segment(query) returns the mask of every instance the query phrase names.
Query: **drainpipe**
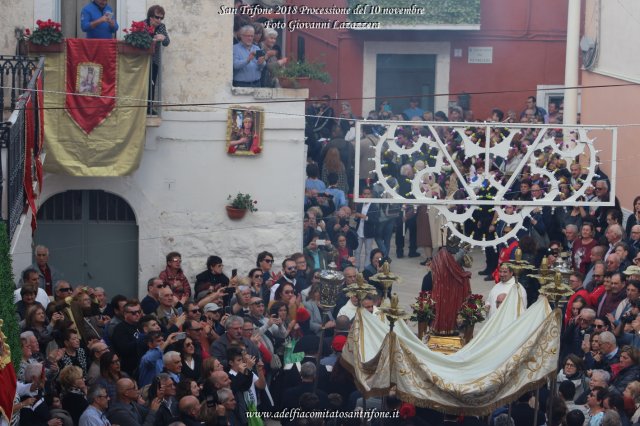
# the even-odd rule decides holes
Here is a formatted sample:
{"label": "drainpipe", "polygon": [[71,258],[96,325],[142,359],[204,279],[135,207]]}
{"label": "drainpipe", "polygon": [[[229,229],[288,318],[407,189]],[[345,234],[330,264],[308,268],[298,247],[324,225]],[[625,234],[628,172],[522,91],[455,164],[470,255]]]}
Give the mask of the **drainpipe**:
{"label": "drainpipe", "polygon": [[566,46],[565,84],[564,99],[563,124],[576,124],[577,120],[578,104],[578,89],[569,89],[569,87],[577,87],[579,74],[579,46],[580,28],[581,0],[569,0],[568,5],[567,37]]}

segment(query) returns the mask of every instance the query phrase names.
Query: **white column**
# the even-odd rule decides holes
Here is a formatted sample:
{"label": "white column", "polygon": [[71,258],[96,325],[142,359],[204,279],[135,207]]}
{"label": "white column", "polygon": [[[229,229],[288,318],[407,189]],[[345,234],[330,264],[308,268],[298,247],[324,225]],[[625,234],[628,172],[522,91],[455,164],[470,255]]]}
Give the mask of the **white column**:
{"label": "white column", "polygon": [[565,83],[564,103],[563,120],[563,124],[576,124],[577,120],[578,104],[578,89],[567,89],[578,86],[579,69],[579,46],[580,26],[581,0],[569,0],[568,7],[567,35],[566,48]]}

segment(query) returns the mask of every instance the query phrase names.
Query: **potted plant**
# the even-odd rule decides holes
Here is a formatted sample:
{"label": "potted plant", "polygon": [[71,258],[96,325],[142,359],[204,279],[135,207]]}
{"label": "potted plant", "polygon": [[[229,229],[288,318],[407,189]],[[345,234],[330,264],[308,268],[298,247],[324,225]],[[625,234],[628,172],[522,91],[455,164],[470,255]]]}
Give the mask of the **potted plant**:
{"label": "potted plant", "polygon": [[457,324],[463,336],[466,344],[470,341],[473,336],[473,332],[475,324],[484,320],[485,318],[485,313],[483,296],[478,294],[470,294],[460,308],[457,314]]}
{"label": "potted plant", "polygon": [[154,28],[142,21],[132,21],[131,27],[123,30],[126,34],[124,37],[124,43],[119,43],[119,51],[122,53],[131,53],[136,54],[145,53],[152,54],[154,45],[153,40]]}
{"label": "potted plant", "polygon": [[28,28],[25,29],[23,38],[28,42],[28,48],[29,52],[63,52],[63,36],[60,23],[48,19],[47,21],[37,20],[36,23],[37,27],[32,31]]}
{"label": "potted plant", "polygon": [[286,88],[298,88],[301,80],[317,80],[326,83],[331,82],[331,77],[324,69],[324,64],[317,62],[309,62],[297,61],[287,63],[285,66],[276,68],[275,74],[279,81],[281,87]]}
{"label": "potted plant", "polygon": [[247,211],[254,212],[258,210],[255,206],[258,202],[252,199],[250,194],[239,193],[234,197],[230,194],[227,199],[229,203],[226,207],[227,213],[230,219],[236,220],[240,219],[244,217]]}
{"label": "potted plant", "polygon": [[421,340],[428,331],[428,327],[430,323],[435,317],[436,313],[435,302],[432,297],[432,293],[428,291],[421,291],[416,299],[415,303],[411,305],[412,311],[411,321],[418,321],[418,336]]}

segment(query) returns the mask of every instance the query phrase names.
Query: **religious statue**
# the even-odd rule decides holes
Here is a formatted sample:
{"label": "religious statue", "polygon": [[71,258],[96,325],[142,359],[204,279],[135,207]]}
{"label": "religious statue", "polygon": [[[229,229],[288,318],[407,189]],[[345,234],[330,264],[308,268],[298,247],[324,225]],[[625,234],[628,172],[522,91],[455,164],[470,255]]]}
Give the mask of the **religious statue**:
{"label": "religious statue", "polygon": [[465,249],[460,247],[459,240],[455,237],[447,240],[447,246],[438,250],[432,260],[431,267],[433,279],[433,289],[432,296],[436,304],[436,313],[432,328],[433,333],[437,335],[452,335],[457,333],[457,315],[458,311],[471,292],[470,281],[471,273],[464,270],[461,265],[465,255]]}

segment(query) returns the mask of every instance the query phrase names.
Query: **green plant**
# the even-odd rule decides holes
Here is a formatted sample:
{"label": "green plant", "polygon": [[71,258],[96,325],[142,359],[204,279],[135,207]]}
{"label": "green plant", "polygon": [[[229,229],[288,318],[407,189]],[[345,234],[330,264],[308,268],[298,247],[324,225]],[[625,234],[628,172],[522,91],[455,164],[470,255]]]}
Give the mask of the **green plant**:
{"label": "green plant", "polygon": [[16,310],[14,302],[14,282],[12,268],[12,261],[9,246],[8,235],[5,222],[0,222],[0,318],[4,320],[1,331],[6,335],[5,341],[10,346],[12,363],[17,372],[21,358],[21,344],[19,336],[20,332],[16,316]]}
{"label": "green plant", "polygon": [[230,201],[229,206],[233,208],[238,209],[249,210],[250,212],[254,212],[258,210],[255,206],[258,202],[252,199],[250,194],[238,193],[235,198],[231,195],[228,196],[227,200]]}
{"label": "green plant", "polygon": [[317,80],[326,83],[331,82],[331,77],[324,69],[325,64],[317,62],[307,62],[298,61],[287,63],[285,66],[277,68],[275,75],[280,78],[288,78],[290,79],[300,77],[307,77],[313,80]]}
{"label": "green plant", "polygon": [[125,34],[124,41],[134,47],[141,49],[149,49],[153,43],[153,39],[154,29],[143,21],[133,21],[130,28],[124,30]]}
{"label": "green plant", "polygon": [[49,46],[51,44],[57,44],[63,42],[63,35],[61,31],[61,24],[50,19],[46,21],[38,20],[36,21],[37,27],[31,32],[27,27],[24,31],[24,38],[35,45]]}

